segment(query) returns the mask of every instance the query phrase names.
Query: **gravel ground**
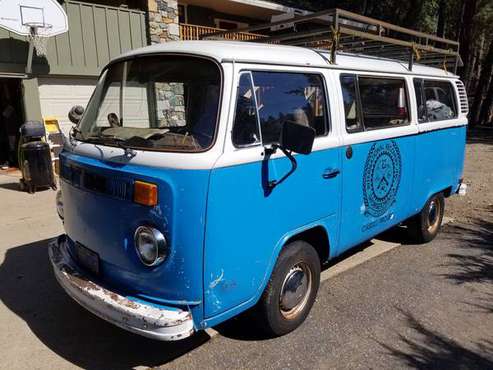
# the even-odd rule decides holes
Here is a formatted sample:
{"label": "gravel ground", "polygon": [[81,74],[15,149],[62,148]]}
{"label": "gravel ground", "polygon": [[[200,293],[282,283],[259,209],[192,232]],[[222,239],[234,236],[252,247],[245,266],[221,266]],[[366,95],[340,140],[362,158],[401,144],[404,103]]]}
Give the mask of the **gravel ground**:
{"label": "gravel ground", "polygon": [[469,133],[468,144],[466,148],[466,163],[464,173],[464,180],[468,187],[468,192],[467,197],[453,197],[448,200],[446,212],[448,217],[453,217],[455,221],[470,224],[474,224],[478,218],[490,218],[493,210],[493,129],[484,129],[482,130],[475,130]]}

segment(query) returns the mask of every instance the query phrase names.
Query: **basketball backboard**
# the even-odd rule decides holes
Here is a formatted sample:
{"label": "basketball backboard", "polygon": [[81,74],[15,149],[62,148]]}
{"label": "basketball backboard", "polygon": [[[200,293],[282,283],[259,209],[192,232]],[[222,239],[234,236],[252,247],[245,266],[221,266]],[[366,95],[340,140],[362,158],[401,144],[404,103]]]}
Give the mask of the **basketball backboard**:
{"label": "basketball backboard", "polygon": [[0,0],[0,27],[8,30],[14,33],[25,36],[29,36],[32,31],[32,27],[35,26],[38,35],[42,37],[51,37],[68,31],[68,21],[66,13],[60,4],[55,0]]}

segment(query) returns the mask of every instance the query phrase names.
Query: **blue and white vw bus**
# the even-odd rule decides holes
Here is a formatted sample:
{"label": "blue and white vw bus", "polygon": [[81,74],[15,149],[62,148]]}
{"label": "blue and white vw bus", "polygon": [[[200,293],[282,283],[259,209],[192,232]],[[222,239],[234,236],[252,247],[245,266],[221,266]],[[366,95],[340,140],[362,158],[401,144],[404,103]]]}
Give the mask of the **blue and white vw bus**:
{"label": "blue and white vw bus", "polygon": [[118,57],[105,67],[90,102],[60,156],[60,192],[56,205],[66,231],[50,248],[50,256],[58,282],[73,299],[98,316],[129,331],[160,340],[179,340],[252,309],[260,328],[274,337],[292,331],[306,319],[318,291],[321,267],[330,259],[396,225],[405,224],[418,243],[432,240],[440,230],[446,198],[465,189],[462,179],[467,119],[467,104],[462,82],[455,75],[439,69],[416,65],[412,72],[397,61],[341,54],[337,64],[329,64],[323,53],[305,48],[215,41],[174,42],[146,47]]}

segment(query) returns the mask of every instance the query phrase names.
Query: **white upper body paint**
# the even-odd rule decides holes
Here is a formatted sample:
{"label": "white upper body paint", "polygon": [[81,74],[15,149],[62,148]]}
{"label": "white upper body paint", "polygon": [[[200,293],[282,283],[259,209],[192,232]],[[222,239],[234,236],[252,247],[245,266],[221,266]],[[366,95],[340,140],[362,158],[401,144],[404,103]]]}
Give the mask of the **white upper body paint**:
{"label": "white upper body paint", "polygon": [[[324,150],[341,146],[408,135],[425,131],[467,125],[466,113],[459,113],[457,119],[417,124],[417,107],[413,84],[413,77],[421,77],[429,79],[456,81],[458,76],[441,69],[415,64],[412,71],[401,61],[357,55],[338,53],[335,65],[329,62],[329,52],[299,47],[240,42],[216,41],[178,41],[149,46],[131,51],[114,59],[110,64],[124,59],[157,54],[178,54],[208,58],[218,63],[222,70],[222,99],[220,105],[216,141],[208,151],[200,153],[177,153],[136,150],[136,155],[132,159],[125,158],[123,149],[75,141],[67,142],[66,148],[74,153],[92,157],[107,161],[120,162],[163,168],[186,169],[209,169],[243,164],[262,160],[264,149],[262,145],[245,148],[237,148],[232,144],[231,135],[236,103],[236,94],[240,70],[252,70],[316,73],[324,76],[325,81],[330,127],[329,135],[315,138],[313,150]],[[406,80],[411,117],[410,125],[349,134],[346,132],[342,93],[339,77],[341,73],[355,73],[363,75],[401,77]],[[457,85],[453,83],[456,94],[456,100],[459,101]],[[284,154],[279,151],[270,158],[280,157]]]}

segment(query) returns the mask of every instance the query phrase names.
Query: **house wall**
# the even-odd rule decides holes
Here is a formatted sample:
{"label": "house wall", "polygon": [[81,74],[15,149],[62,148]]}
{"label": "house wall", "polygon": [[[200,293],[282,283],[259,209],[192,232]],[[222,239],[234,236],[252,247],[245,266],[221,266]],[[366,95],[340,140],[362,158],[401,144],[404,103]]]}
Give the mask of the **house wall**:
{"label": "house wall", "polygon": [[187,23],[189,24],[205,26],[211,27],[215,27],[215,23],[214,21],[216,18],[233,21],[245,23],[251,25],[259,23],[259,21],[251,18],[239,16],[218,12],[214,10],[203,7],[188,5],[187,8]]}
{"label": "house wall", "polygon": [[148,13],[149,23],[148,27],[149,33],[149,40],[151,44],[161,43],[172,40],[179,40],[180,36],[178,13],[178,7],[177,0],[148,0]]}
{"label": "house wall", "polygon": [[[47,57],[34,57],[32,74],[36,76],[56,75],[77,76],[98,76],[102,68],[109,60],[126,51],[144,46],[147,42],[145,12],[138,10],[112,7],[104,5],[91,4],[74,1],[67,1],[62,4],[68,16],[69,32],[47,39]],[[26,65],[29,45],[25,37],[19,36],[0,28],[0,73],[24,73]]]}
{"label": "house wall", "polygon": [[[34,52],[32,74],[25,74],[29,44],[25,37],[19,36],[0,28],[0,76],[7,74],[17,74],[22,77],[23,105],[24,110],[23,115],[26,120],[39,120],[47,116],[55,116],[63,125],[67,119],[67,113],[73,104],[86,104],[91,92],[87,90],[86,85],[94,85],[101,70],[111,59],[122,53],[148,44],[146,13],[142,8],[146,8],[146,0],[104,0],[85,2],[66,0],[62,5],[68,16],[69,32],[48,39],[46,57],[37,57]],[[144,4],[139,9],[129,8],[140,4]],[[125,4],[129,7],[110,6]]]}

